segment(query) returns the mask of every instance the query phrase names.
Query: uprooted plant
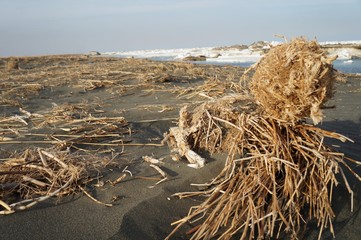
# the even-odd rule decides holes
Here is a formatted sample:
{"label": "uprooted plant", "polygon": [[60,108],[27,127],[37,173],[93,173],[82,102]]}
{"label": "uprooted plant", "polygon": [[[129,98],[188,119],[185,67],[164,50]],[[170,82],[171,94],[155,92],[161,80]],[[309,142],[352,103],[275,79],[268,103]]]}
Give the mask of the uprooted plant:
{"label": "uprooted plant", "polygon": [[245,101],[247,96],[226,97],[199,106],[191,112],[184,108],[180,112],[179,126],[171,129],[166,138],[172,149],[192,161],[197,160],[199,156],[189,159],[188,149],[192,151],[201,148],[213,152],[225,151],[228,155],[225,166],[221,173],[208,184],[208,190],[174,194],[181,198],[195,196],[206,196],[204,202],[191,208],[189,215],[173,223],[176,227],[169,237],[188,221],[202,221],[191,230],[193,234],[191,239],[208,239],[215,237],[222,239],[229,239],[237,233],[242,238],[255,238],[278,237],[284,231],[296,239],[301,227],[312,219],[316,220],[320,229],[319,237],[327,226],[334,235],[332,221],[335,216],[331,206],[333,187],[337,185],[336,174],[340,173],[352,197],[352,192],[341,167],[345,167],[360,180],[361,179],[351,168],[349,164],[358,163],[335,151],[324,143],[325,138],[331,138],[343,141],[352,141],[346,137],[333,132],[324,130],[306,123],[305,118],[311,118],[315,124],[322,120],[321,106],[332,94],[335,77],[331,61],[323,52],[315,41],[309,42],[302,38],[298,38],[287,44],[283,44],[272,49],[257,65],[250,86],[254,99]]}

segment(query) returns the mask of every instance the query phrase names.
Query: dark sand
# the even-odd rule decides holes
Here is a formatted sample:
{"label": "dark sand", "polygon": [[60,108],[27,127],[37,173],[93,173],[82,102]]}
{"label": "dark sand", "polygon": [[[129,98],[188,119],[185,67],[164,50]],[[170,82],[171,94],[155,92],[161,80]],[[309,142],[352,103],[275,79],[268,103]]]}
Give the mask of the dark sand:
{"label": "dark sand", "polygon": [[[201,89],[207,96],[216,96],[222,93],[216,85],[217,91],[208,91],[204,84],[207,80],[217,78],[222,81],[237,82],[244,69],[235,67],[197,66],[186,63],[162,63],[143,60],[131,60],[96,58],[81,56],[31,58],[19,63],[20,70],[5,71],[6,58],[0,60],[1,73],[0,78],[2,103],[0,104],[1,116],[6,117],[19,114],[19,108],[13,101],[20,102],[23,108],[32,113],[43,113],[52,109],[53,105],[86,103],[90,108],[100,110],[98,116],[124,116],[134,133],[128,138],[136,143],[159,143],[165,133],[170,127],[175,125],[180,107],[186,104],[196,105],[208,99],[197,94]],[[78,194],[64,198],[51,200],[37,205],[29,210],[5,216],[0,216],[0,239],[163,239],[172,229],[171,223],[186,215],[190,207],[198,204],[201,199],[186,199],[180,200],[170,196],[176,192],[195,190],[190,183],[204,183],[216,176],[223,167],[223,155],[210,156],[206,153],[201,153],[208,161],[205,167],[197,170],[188,167],[184,161],[176,162],[171,159],[168,147],[141,146],[137,147],[126,147],[120,157],[115,159],[117,165],[105,172],[105,178],[115,179],[126,165],[134,177],[128,177],[122,182],[113,187],[109,184],[102,187],[93,189],[92,194],[101,201],[108,202],[116,195],[119,199],[112,208],[97,204],[82,194]],[[324,109],[326,117],[320,127],[335,131],[353,139],[355,143],[328,142],[339,146],[338,150],[361,162],[361,77],[349,76],[346,83],[337,83],[335,98],[326,104],[337,108]],[[337,239],[358,239],[361,234],[361,183],[345,171],[354,194],[354,212],[350,213],[350,197],[341,179],[334,195],[333,205],[336,215],[334,226]],[[141,159],[145,155],[164,158],[162,168],[167,174],[169,180],[154,186],[156,181],[136,178],[140,176],[149,177],[160,177],[157,172]],[[39,145],[34,144],[22,145],[12,145],[0,144],[0,159],[6,158],[13,152]],[[41,88],[33,91],[13,92],[7,91],[15,85],[39,83]],[[318,231],[316,225],[311,222],[304,234],[304,239],[317,239]],[[190,224],[174,235],[174,239],[187,239],[185,232],[191,228]],[[98,81],[106,84],[88,90],[84,87],[87,81]],[[323,235],[323,239],[331,239],[327,228]],[[121,152],[121,148],[115,148],[113,152]],[[361,173],[359,169],[355,167],[356,172]],[[161,75],[163,79],[156,78]]]}

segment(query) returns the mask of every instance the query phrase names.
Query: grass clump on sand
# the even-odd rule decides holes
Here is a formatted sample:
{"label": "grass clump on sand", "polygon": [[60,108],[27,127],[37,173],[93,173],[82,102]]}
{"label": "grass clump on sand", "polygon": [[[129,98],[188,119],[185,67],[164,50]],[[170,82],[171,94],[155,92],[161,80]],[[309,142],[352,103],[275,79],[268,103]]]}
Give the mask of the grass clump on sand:
{"label": "grass clump on sand", "polygon": [[[20,108],[23,117],[0,117],[0,145],[21,144],[44,144],[52,146],[47,148],[36,148],[27,146],[24,151],[16,151],[9,157],[0,161],[0,215],[9,214],[28,209],[39,203],[54,197],[68,196],[77,193],[83,193],[97,203],[107,206],[112,206],[112,204],[101,202],[93,197],[86,189],[92,187],[102,181],[103,174],[109,167],[118,165],[113,160],[123,153],[123,147],[131,141],[124,138],[132,133],[124,117],[98,117],[91,115],[96,113],[91,106],[84,104],[73,105],[65,104],[54,107],[52,111],[41,114],[33,114]],[[116,181],[106,180],[111,184],[120,182],[119,177]],[[43,129],[45,133],[33,133],[38,129]],[[113,154],[117,147],[122,149],[115,155]],[[54,132],[50,132],[46,126],[51,126]],[[21,131],[22,139],[16,138]]]}
{"label": "grass clump on sand", "polygon": [[[83,192],[88,195],[85,189],[86,185],[99,177],[97,168],[102,165],[89,160],[85,161],[84,158],[89,158],[89,156],[86,157],[76,156],[63,151],[39,149],[27,149],[21,154],[5,161],[0,164],[0,184],[1,188],[0,195],[0,204],[3,209],[0,214],[10,214],[22,210],[28,209],[35,205],[52,197],[66,196],[76,192]],[[21,201],[17,201],[20,196]]]}
{"label": "grass clump on sand", "polygon": [[6,70],[9,71],[15,70],[19,69],[18,61],[19,60],[13,57],[12,57],[8,59],[6,66]]}
{"label": "grass clump on sand", "polygon": [[[191,112],[184,108],[181,112],[178,130],[171,129],[167,139],[174,151],[189,158],[184,149],[205,149],[211,152],[225,151],[228,155],[224,169],[207,185],[208,190],[174,194],[180,197],[205,196],[203,203],[193,207],[187,216],[173,223],[176,227],[169,237],[182,226],[190,221],[199,223],[188,232],[193,234],[191,239],[210,239],[214,237],[221,239],[229,239],[236,234],[242,239],[249,238],[278,238],[283,231],[297,239],[300,229],[310,220],[315,219],[320,229],[319,237],[327,226],[334,235],[332,221],[335,215],[331,206],[333,187],[337,185],[336,174],[340,173],[344,177],[345,185],[353,196],[340,165],[344,166],[360,179],[351,169],[346,161],[355,162],[345,157],[342,153],[336,152],[323,143],[325,138],[331,138],[343,141],[351,140],[339,134],[321,129],[305,123],[305,118],[311,117],[316,124],[323,118],[319,108],[332,94],[332,87],[335,80],[331,60],[327,59],[317,43],[313,41],[309,42],[302,37],[273,48],[258,64],[250,84],[254,99],[245,106],[247,96],[227,97],[201,105]],[[179,145],[179,138],[183,142]]]}

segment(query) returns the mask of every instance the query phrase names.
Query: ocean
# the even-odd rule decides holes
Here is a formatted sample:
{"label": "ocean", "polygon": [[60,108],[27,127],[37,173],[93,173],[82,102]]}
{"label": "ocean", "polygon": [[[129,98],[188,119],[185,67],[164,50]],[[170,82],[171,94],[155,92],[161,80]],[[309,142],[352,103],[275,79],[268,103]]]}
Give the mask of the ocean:
{"label": "ocean", "polygon": [[[105,52],[100,54],[118,57],[123,57],[128,58],[132,57],[137,58],[145,58],[160,61],[179,61],[188,56],[204,56],[208,59],[205,61],[198,61],[193,63],[200,64],[227,65],[248,67],[255,63],[262,57],[262,53],[254,50],[250,46],[249,48],[240,50],[236,48],[226,48],[203,47],[199,48],[190,48],[168,49],[139,50],[133,51]],[[361,73],[361,59],[351,59],[351,56],[358,55],[351,49],[345,48],[333,54],[338,54],[339,59],[333,62],[334,67],[341,72],[346,73]],[[350,42],[346,41],[342,42],[325,42],[320,44],[326,45],[329,44],[348,44],[352,43],[361,45],[361,41]]]}
{"label": "ocean", "polygon": [[333,64],[335,69],[339,70],[340,72],[347,73],[361,73],[361,59],[355,59],[353,60],[335,60]]}
{"label": "ocean", "polygon": [[[355,59],[351,60],[335,60],[333,63],[334,68],[343,73],[360,73],[361,75],[361,59]],[[193,63],[202,64],[222,65],[228,65],[245,67],[249,67],[256,62],[231,62],[223,63],[217,62],[205,61],[203,62],[195,62]]]}
{"label": "ocean", "polygon": [[[240,51],[236,49],[216,50],[210,47],[203,48],[179,49],[166,49],[144,50],[134,51],[112,52],[106,52],[101,54],[117,57],[124,57],[145,58],[160,61],[179,61],[187,56],[196,56],[203,55],[207,57],[207,61],[198,61],[192,63],[201,64],[224,65],[229,65],[247,67],[251,66],[263,56],[256,52],[246,49]],[[352,54],[345,50],[341,59],[334,61],[334,67],[341,72],[346,73],[361,73],[361,59],[348,59]],[[219,57],[213,57],[219,54],[221,54]]]}
{"label": "ocean", "polygon": [[[333,63],[334,68],[341,72],[346,73],[357,73],[361,74],[361,59],[355,59],[351,60],[343,59],[341,60],[335,60]],[[220,65],[220,66],[224,65],[228,65],[245,67],[249,67],[256,62],[252,61],[248,61],[244,62],[235,61],[221,62],[208,60],[206,61],[196,61],[191,63],[199,64]],[[148,59],[159,61],[175,61],[174,57],[172,56],[164,56],[160,57],[156,56],[158,57],[148,57]]]}

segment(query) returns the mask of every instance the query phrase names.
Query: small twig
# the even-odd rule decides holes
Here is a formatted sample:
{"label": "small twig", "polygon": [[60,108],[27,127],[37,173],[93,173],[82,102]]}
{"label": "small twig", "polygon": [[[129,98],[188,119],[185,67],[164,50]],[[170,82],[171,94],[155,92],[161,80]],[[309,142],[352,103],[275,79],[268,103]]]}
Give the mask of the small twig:
{"label": "small twig", "polygon": [[[16,211],[17,210],[25,210],[31,207],[56,195],[61,191],[67,187],[73,182],[74,178],[72,176],[68,181],[68,182],[58,189],[48,195],[32,199],[28,199],[15,203],[9,205],[9,206],[12,210],[10,211],[6,210],[0,211],[0,214],[10,214]],[[30,203],[24,206],[21,206],[17,207],[17,206],[28,202],[30,202]]]}
{"label": "small twig", "polygon": [[130,172],[132,171],[127,170],[128,166],[126,166],[122,171],[122,172],[126,172],[127,173],[131,176],[132,176],[134,175]]}
{"label": "small twig", "polygon": [[42,153],[40,149],[37,149],[37,151],[42,162],[44,166],[44,167],[48,168],[48,164],[45,158],[44,158]]}
{"label": "small twig", "polygon": [[135,123],[148,123],[162,121],[168,121],[173,120],[171,121],[179,119],[177,118],[163,118],[161,119],[153,119],[147,120],[133,121]]}
{"label": "small twig", "polygon": [[105,165],[104,163],[104,167],[108,166],[116,157],[120,155],[118,152],[116,155],[115,153],[115,157],[114,155],[108,162],[107,161]]}
{"label": "small twig", "polygon": [[348,191],[351,196],[351,212],[353,212],[353,192],[349,185],[349,184],[345,175],[341,167],[339,167],[340,172],[343,179],[346,187]]}
{"label": "small twig", "polygon": [[40,150],[41,153],[52,159],[61,165],[62,168],[67,169],[70,167],[61,160],[52,154],[47,152],[43,150]]}
{"label": "small twig", "polygon": [[162,180],[162,178],[150,177],[138,176],[133,177],[136,179],[151,180],[156,180],[157,181]]}
{"label": "small twig", "polygon": [[28,176],[23,176],[23,180],[26,181],[30,182],[41,187],[45,187],[49,185],[49,184],[43,182],[36,179],[32,178]]}
{"label": "small twig", "polygon": [[159,174],[164,178],[166,178],[166,174],[159,166],[152,164],[150,164],[150,168],[151,167],[158,171]]}
{"label": "small twig", "polygon": [[12,213],[13,211],[9,205],[4,202],[0,199],[0,205],[2,206],[8,211]]}
{"label": "small twig", "polygon": [[155,183],[155,185],[157,185],[169,179],[166,177],[162,179]]}
{"label": "small twig", "polygon": [[104,205],[108,207],[114,206],[112,204],[104,203],[98,200],[93,197],[83,188],[79,185],[78,184],[79,189],[81,189],[85,195],[95,202],[99,204]]}
{"label": "small twig", "polygon": [[142,156],[143,160],[149,163],[154,164],[161,164],[162,162],[158,159],[148,156],[143,156],[143,158]]}
{"label": "small twig", "polygon": [[126,173],[124,173],[119,177],[114,181],[114,182],[109,180],[109,182],[110,182],[112,186],[114,186],[118,183],[119,183],[126,177]]}

